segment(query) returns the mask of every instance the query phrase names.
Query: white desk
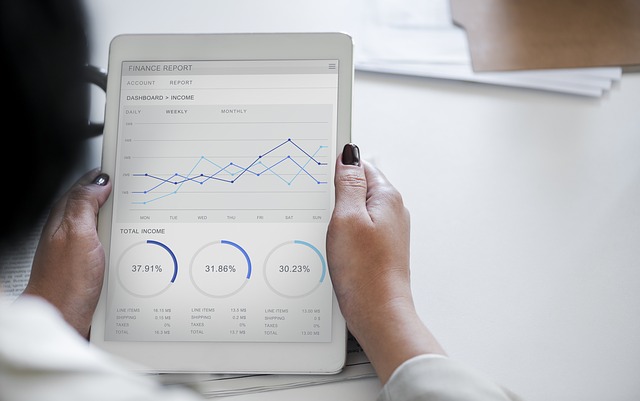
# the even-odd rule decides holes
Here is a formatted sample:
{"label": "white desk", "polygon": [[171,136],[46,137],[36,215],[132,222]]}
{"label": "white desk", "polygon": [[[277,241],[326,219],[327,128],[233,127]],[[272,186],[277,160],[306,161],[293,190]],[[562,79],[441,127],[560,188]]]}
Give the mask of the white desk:
{"label": "white desk", "polygon": [[[402,193],[412,215],[412,276],[418,310],[450,355],[482,370],[531,401],[564,401],[637,400],[640,396],[640,132],[640,73],[624,75],[620,84],[600,100],[526,90],[450,81],[355,73],[353,137],[365,158],[372,158]],[[343,31],[352,32],[358,45],[357,20],[362,2],[318,1],[167,1],[89,0],[94,65],[106,68],[109,42],[115,34],[137,32]],[[235,400],[318,399],[373,400],[380,386],[374,378],[346,383],[228,398]],[[98,142],[93,160],[100,158]]]}

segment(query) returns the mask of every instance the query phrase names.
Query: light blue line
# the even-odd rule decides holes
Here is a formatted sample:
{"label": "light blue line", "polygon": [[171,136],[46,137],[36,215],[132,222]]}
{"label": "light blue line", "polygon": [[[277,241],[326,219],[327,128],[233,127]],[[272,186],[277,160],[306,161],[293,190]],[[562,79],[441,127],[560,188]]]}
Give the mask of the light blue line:
{"label": "light blue line", "polygon": [[322,283],[324,279],[326,274],[326,263],[324,258],[320,251],[314,246],[311,244],[307,242],[299,240],[294,240],[294,243],[304,245],[314,250],[320,259],[322,264],[322,272],[320,280]]}
{"label": "light blue line", "polygon": [[280,175],[278,174],[274,171],[272,169],[273,166],[269,167],[265,165],[262,163],[263,166],[265,166],[265,171],[269,171],[270,172],[275,176],[281,180],[285,183],[289,185],[290,183]]}
{"label": "light blue line", "polygon": [[[202,184],[212,180],[230,183],[234,182],[246,172],[259,176],[268,171],[288,185],[291,185],[303,172],[319,184],[327,184],[327,182],[317,180],[310,172],[306,170],[306,166],[313,161],[319,165],[327,165],[316,160],[315,157],[321,150],[329,147],[322,145],[311,155],[304,150],[289,138],[287,140],[269,150],[262,154],[247,167],[243,167],[233,163],[229,163],[225,168],[203,156],[200,157],[196,163],[186,175],[176,173],[169,179],[165,179],[155,176],[147,174],[133,174],[133,176],[140,177],[147,177],[162,181],[160,183],[145,191],[131,191],[135,194],[149,194],[160,187],[166,184],[178,185],[175,190],[166,194],[144,201],[135,201],[131,204],[147,204],[177,193],[187,181]],[[308,160],[302,165],[297,162],[290,156],[285,157],[272,165],[268,166],[262,162],[262,158],[288,143],[295,147],[308,157]],[[272,169],[285,161],[289,160],[300,168],[295,175],[289,181]],[[218,171],[210,175],[198,174],[200,175],[191,175],[203,160],[217,167]],[[264,166],[265,170],[259,173],[254,172],[251,168],[257,165]],[[223,172],[231,176],[233,179],[225,179],[216,177]],[[236,167],[240,170],[235,173],[229,170],[230,165]],[[171,180],[176,177],[180,177],[181,181]],[[202,177],[202,181],[197,180]]]}
{"label": "light blue line", "polygon": [[[303,166],[301,166],[301,167],[297,174],[292,178],[291,182],[292,182],[299,176],[302,171],[312,160],[311,156]],[[315,157],[319,151],[324,147],[322,146],[320,146],[312,156],[313,157]],[[305,171],[309,176],[313,178],[306,170]],[[314,179],[316,182],[320,182],[318,180]]]}

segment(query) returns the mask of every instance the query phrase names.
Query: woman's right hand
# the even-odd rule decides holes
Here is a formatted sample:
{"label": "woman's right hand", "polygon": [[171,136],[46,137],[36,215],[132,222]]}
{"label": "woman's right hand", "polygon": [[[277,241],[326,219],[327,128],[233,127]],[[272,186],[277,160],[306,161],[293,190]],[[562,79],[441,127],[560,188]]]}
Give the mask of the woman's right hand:
{"label": "woman's right hand", "polygon": [[359,157],[359,150],[354,144],[347,144],[336,162],[335,189],[336,201],[327,236],[327,247],[329,270],[340,308],[347,322],[348,328],[363,348],[383,383],[400,364],[411,357],[426,353],[445,353],[417,315],[413,302],[410,279],[410,217],[401,195],[379,170]]}

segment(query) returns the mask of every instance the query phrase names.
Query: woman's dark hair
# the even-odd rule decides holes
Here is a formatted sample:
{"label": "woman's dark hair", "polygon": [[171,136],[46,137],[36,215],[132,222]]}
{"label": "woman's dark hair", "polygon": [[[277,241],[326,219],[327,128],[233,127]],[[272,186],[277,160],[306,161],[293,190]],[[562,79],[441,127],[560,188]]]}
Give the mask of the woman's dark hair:
{"label": "woman's dark hair", "polygon": [[26,232],[31,230],[59,193],[62,183],[68,179],[79,158],[80,149],[89,118],[89,86],[85,83],[83,75],[88,59],[88,42],[85,29],[85,15],[80,1],[70,0],[1,0],[0,19],[1,41],[3,58],[1,79],[5,106],[1,107],[4,138],[0,160],[4,203],[0,240],[2,244],[18,239]]}

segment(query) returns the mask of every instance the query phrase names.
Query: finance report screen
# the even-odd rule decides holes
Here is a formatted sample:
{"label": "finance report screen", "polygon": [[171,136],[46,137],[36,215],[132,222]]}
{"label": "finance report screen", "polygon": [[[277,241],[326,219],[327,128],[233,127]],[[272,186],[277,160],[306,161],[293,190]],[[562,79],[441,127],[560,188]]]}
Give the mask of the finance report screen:
{"label": "finance report screen", "polygon": [[331,338],[332,290],[326,263],[325,237],[333,203],[333,170],[336,147],[338,80],[337,60],[281,60],[273,61],[221,61],[123,62],[113,198],[113,215],[108,268],[106,341],[330,342]]}

